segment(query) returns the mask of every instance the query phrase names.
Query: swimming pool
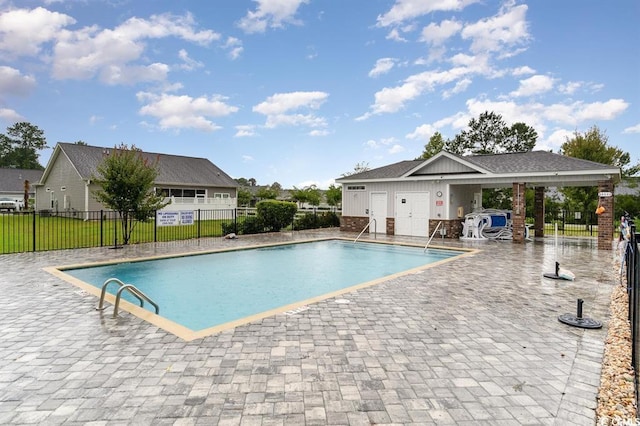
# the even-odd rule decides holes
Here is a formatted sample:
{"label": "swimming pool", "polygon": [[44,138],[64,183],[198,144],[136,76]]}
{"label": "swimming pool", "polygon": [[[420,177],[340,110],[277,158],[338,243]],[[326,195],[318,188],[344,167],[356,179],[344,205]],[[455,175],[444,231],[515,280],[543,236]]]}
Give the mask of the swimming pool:
{"label": "swimming pool", "polygon": [[[219,330],[227,324],[236,325],[245,318],[249,320],[292,309],[387,279],[398,274],[451,259],[465,252],[414,247],[340,240],[319,241],[280,245],[158,259],[75,268],[57,268],[74,280],[88,284],[96,290],[91,292],[98,295],[104,281],[114,276],[127,284],[133,284],[158,304],[161,316],[187,330],[202,335]],[[119,287],[113,285],[108,287],[109,293],[114,294]]]}

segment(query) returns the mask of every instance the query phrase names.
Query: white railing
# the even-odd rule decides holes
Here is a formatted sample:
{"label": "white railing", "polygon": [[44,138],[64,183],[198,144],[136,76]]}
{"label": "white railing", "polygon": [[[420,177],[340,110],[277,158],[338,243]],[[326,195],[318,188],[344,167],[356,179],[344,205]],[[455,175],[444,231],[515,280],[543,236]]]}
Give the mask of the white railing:
{"label": "white railing", "polygon": [[234,209],[237,207],[237,198],[215,198],[193,197],[170,197],[164,199],[171,202],[163,210],[174,210],[178,208],[181,210],[186,210],[209,209],[213,210]]}

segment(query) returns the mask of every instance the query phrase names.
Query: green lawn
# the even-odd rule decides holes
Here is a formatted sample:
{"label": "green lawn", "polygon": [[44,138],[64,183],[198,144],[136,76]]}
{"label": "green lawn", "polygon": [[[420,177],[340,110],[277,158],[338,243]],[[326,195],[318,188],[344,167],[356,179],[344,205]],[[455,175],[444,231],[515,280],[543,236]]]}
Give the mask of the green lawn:
{"label": "green lawn", "polygon": [[[0,254],[22,252],[106,246],[113,246],[117,240],[117,244],[122,244],[122,228],[119,220],[107,219],[85,220],[75,217],[53,216],[44,216],[29,214],[0,214]],[[154,221],[136,223],[130,239],[131,244],[159,241],[169,241],[189,239],[200,237],[211,237],[222,236],[222,222],[231,223],[234,219],[210,219],[199,221],[192,225],[164,226],[155,227]]]}

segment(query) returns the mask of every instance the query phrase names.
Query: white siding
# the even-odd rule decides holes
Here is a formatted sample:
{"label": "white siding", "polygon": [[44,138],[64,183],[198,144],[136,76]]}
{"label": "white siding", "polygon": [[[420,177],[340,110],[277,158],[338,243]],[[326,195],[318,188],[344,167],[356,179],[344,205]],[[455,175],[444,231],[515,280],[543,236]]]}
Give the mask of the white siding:
{"label": "white siding", "polygon": [[463,173],[476,172],[477,174],[477,171],[465,165],[446,157],[443,157],[430,164],[414,173],[414,175],[437,174]]}

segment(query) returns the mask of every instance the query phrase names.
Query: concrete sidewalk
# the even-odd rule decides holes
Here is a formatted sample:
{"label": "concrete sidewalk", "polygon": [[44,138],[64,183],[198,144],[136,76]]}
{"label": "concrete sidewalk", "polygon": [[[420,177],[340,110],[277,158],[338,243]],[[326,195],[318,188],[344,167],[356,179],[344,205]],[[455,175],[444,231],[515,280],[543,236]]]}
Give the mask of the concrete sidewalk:
{"label": "concrete sidewalk", "polygon": [[[611,289],[616,285],[611,252],[596,251],[596,241],[563,239],[556,254],[552,239],[522,244],[507,242],[469,242],[436,240],[433,244],[481,249],[477,254],[340,296],[351,303],[326,299],[292,315],[280,314],[188,343],[124,311],[114,320],[111,311],[96,312],[97,298],[42,270],[48,266],[173,253],[319,237],[348,235],[333,230],[240,237],[234,241],[220,239],[130,246],[117,251],[104,248],[0,256],[0,424],[191,425],[409,425],[594,425],[596,405]],[[575,313],[577,298],[584,299],[584,315],[604,322],[603,329],[591,330],[570,327],[556,320],[561,313]],[[553,272],[555,258],[576,275],[576,281],[559,281],[543,278],[543,272]],[[377,241],[425,243],[416,239],[378,236]]]}

